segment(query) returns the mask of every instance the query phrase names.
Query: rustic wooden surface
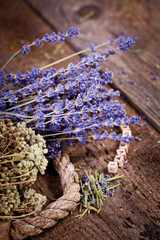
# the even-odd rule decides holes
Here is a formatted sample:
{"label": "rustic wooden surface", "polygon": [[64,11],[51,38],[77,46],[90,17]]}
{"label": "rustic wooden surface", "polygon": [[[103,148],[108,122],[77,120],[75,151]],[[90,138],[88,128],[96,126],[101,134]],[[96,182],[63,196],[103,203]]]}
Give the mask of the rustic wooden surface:
{"label": "rustic wooden surface", "polygon": [[[115,73],[114,86],[119,89],[124,93],[135,108],[146,116],[149,121],[160,131],[160,108],[159,104],[160,100],[160,58],[156,57],[160,51],[160,14],[160,1],[154,0],[150,1],[140,0],[121,0],[123,1],[115,0],[76,0],[78,1],[70,0],[65,1],[63,0],[47,0],[43,1],[39,0],[28,0],[31,4],[46,20],[53,27],[62,31],[66,29],[69,26],[78,26],[81,33],[77,40],[71,39],[70,43],[73,48],[77,50],[87,47],[89,43],[93,42],[97,44],[105,42],[107,38],[113,39],[123,32],[126,34],[130,34],[134,33],[139,38],[135,47],[132,51],[133,55],[127,54],[121,56],[121,60],[120,62],[118,54],[111,58],[110,64],[104,64],[104,70],[106,67],[112,69]],[[155,72],[155,74],[159,76],[159,80],[151,80],[150,72]],[[122,76],[117,74],[120,69],[125,69],[126,73]],[[132,80],[136,81],[134,85],[130,84]]]}
{"label": "rustic wooden surface", "polygon": [[[107,240],[117,240],[117,237],[105,221],[117,231],[122,239],[131,240],[156,240],[160,239],[160,167],[160,155],[159,157],[160,148],[158,142],[160,139],[158,132],[148,123],[142,128],[135,126],[132,127],[133,135],[142,138],[141,142],[134,140],[129,149],[128,159],[131,160],[118,172],[126,176],[122,182],[122,186],[116,189],[115,196],[106,198],[101,213],[103,219],[95,213],[86,216],[80,221],[75,217],[78,213],[78,209],[57,224],[53,228],[49,229],[39,236],[31,238],[27,240],[76,240],[89,240],[91,239],[98,240],[102,239]],[[1,30],[0,39],[0,66],[23,44],[31,41],[47,32],[50,33],[54,30],[22,0],[18,0],[13,3],[11,0],[5,1],[0,0],[0,26]],[[84,169],[96,170],[106,173],[106,169],[108,161],[113,159],[118,144],[107,140],[103,148],[99,143],[93,142],[88,144],[86,149],[82,149],[82,145],[78,143],[74,148],[67,149],[74,167],[82,166],[78,173],[84,175]],[[64,51],[60,50],[56,50],[58,45],[54,46],[47,43],[44,49],[38,49],[34,48],[32,52],[23,59],[21,56],[17,56],[13,62],[6,67],[7,72],[19,70],[23,72],[30,69],[34,66],[41,66],[53,60],[67,55],[74,51],[66,44],[64,44]],[[39,192],[46,193],[49,203],[52,199],[61,195],[61,188],[58,176],[50,164],[46,175],[39,177],[36,186]],[[126,101],[126,110],[129,116],[139,114]],[[0,239],[7,240],[6,236],[4,237],[4,228],[0,223]],[[128,61],[132,61],[136,62],[135,55],[130,53],[127,57]],[[125,58],[125,52],[123,56],[119,56],[118,61],[123,62]],[[141,70],[143,71],[150,66],[146,63]],[[156,58],[152,57],[151,65]],[[7,234],[7,227],[5,227],[6,232]],[[157,51],[155,45],[155,53]],[[122,14],[119,9],[119,14]],[[86,38],[88,39],[89,32]],[[143,48],[143,43],[140,44]]]}

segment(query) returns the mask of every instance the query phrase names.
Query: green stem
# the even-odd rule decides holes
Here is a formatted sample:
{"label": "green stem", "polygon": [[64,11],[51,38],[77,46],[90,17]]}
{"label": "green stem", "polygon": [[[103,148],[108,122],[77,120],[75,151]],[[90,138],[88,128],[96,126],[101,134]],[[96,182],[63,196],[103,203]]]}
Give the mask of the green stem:
{"label": "green stem", "polygon": [[36,210],[30,213],[21,215],[22,216],[0,216],[0,219],[9,219],[7,220],[11,219],[14,220],[12,219],[17,219],[22,218],[35,214],[37,212],[38,208],[36,208]]}
{"label": "green stem", "polygon": [[24,174],[13,177],[10,178],[14,179],[19,178],[24,176],[28,176],[30,173],[34,171],[34,169],[32,169],[32,170]]}
{"label": "green stem", "polygon": [[109,190],[117,187],[121,185],[121,183],[114,185],[107,188]]}
{"label": "green stem", "polygon": [[[12,55],[12,56],[4,65],[1,69],[4,70],[5,67],[10,63],[12,59],[18,55],[22,50],[23,49],[19,49],[16,53]],[[35,45],[32,43],[28,45],[29,47]]]}
{"label": "green stem", "polygon": [[80,218],[79,219],[79,220],[86,214],[89,209],[86,208],[82,214],[75,216]]}
{"label": "green stem", "polygon": [[98,124],[95,124],[91,125],[87,127],[81,128],[78,130],[76,129],[72,131],[65,132],[61,132],[53,134],[44,135],[43,137],[49,137],[54,136],[61,135],[69,133],[75,133],[85,129],[89,128],[93,126],[96,126]]}
{"label": "green stem", "polygon": [[120,175],[118,174],[113,177],[109,179],[107,179],[107,182],[113,181],[114,180],[119,179],[123,177],[124,177],[124,175]]}
{"label": "green stem", "polygon": [[1,70],[5,70],[4,69],[9,63],[13,58],[21,52],[21,49],[19,50],[7,61],[1,69]]}
{"label": "green stem", "polygon": [[74,137],[70,138],[64,138],[50,139],[45,140],[48,141],[58,141],[71,140],[80,139],[77,137],[74,138]]}
{"label": "green stem", "polygon": [[0,184],[0,187],[3,187],[13,185],[18,185],[27,183],[34,182],[37,180],[35,179],[32,179],[22,182],[8,183],[4,184]]}
{"label": "green stem", "polygon": [[[50,67],[64,61],[76,56],[86,52],[89,51],[89,48],[85,48],[87,49],[84,49],[78,52],[72,54],[57,61],[44,66],[39,69],[42,70],[46,68]],[[100,44],[96,46],[95,45],[95,49],[97,49],[106,45],[107,45],[106,41],[105,43]]]}
{"label": "green stem", "polygon": [[[6,112],[0,111],[0,114],[3,114],[15,116],[27,118],[32,118],[33,120],[33,117],[25,115],[18,114],[10,112]],[[7,111],[8,111],[8,110],[7,109]]]}
{"label": "green stem", "polygon": [[[22,154],[24,153],[16,153],[9,155],[5,155],[4,157],[4,155],[0,157],[0,159],[9,157],[13,157],[13,156]],[[4,163],[6,163],[5,161]],[[26,153],[26,152],[25,151],[25,153]],[[9,160],[9,162],[10,162],[10,161]],[[0,162],[0,164],[1,164],[1,163]]]}
{"label": "green stem", "polygon": [[17,105],[13,107],[6,110],[6,111],[10,111],[17,108],[27,105],[34,102],[35,100],[34,99],[28,102],[23,103],[17,106]]}

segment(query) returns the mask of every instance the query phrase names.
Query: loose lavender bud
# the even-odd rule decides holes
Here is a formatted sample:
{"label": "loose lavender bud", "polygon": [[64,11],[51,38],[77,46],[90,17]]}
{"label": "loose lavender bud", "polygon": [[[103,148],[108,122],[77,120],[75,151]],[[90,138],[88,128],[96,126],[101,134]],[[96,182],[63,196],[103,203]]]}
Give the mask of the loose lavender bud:
{"label": "loose lavender bud", "polygon": [[131,84],[134,85],[135,85],[135,81],[133,80],[131,80]]}
{"label": "loose lavender bud", "polygon": [[150,79],[154,80],[158,80],[159,77],[157,76],[155,76]]}

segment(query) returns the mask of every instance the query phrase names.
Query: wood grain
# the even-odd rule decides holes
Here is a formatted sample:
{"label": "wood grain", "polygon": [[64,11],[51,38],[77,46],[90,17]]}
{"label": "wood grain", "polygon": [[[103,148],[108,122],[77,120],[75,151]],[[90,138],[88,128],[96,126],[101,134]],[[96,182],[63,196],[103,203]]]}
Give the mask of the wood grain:
{"label": "wood grain", "polygon": [[[142,128],[135,126],[131,127],[132,134],[136,137],[141,137],[141,141],[134,140],[130,146],[128,156],[129,162],[125,164],[123,168],[118,170],[118,174],[124,174],[125,176],[120,187],[116,189],[115,196],[107,198],[104,202],[101,212],[103,219],[98,216],[95,212],[84,216],[80,222],[75,216],[79,214],[78,209],[61,221],[54,227],[49,229],[39,236],[31,238],[27,240],[91,240],[117,240],[117,237],[105,221],[109,223],[123,239],[130,240],[160,240],[160,193],[159,189],[160,183],[160,144],[157,142],[160,140],[158,132],[149,124]],[[0,1],[1,6],[0,11],[0,26],[1,30],[0,41],[0,62],[1,66],[12,53],[8,48],[11,42],[16,43],[14,46],[16,51],[25,42],[29,42],[33,40],[37,37],[42,37],[45,32],[50,33],[55,30],[48,25],[40,16],[21,0],[14,1],[9,0],[7,1]],[[94,142],[88,143],[86,149],[78,142],[74,148],[66,149],[70,156],[72,162],[76,168],[81,168],[78,172],[80,176],[84,175],[84,169],[93,171],[97,168],[97,171],[107,173],[107,165],[109,161],[114,159],[119,144],[112,141],[105,141],[105,147],[101,147],[100,143]],[[53,59],[48,59],[48,56],[58,59],[63,56],[59,50],[55,56],[53,53],[57,46],[46,45],[43,49],[34,49],[24,59],[19,55],[6,69],[7,72],[19,70],[23,72],[31,69],[34,64],[39,65],[53,61]],[[58,177],[51,165],[49,165],[47,172],[44,176],[39,176],[35,188],[41,193],[46,194],[49,202],[52,198],[59,197],[62,192]],[[138,114],[130,104],[126,103],[126,111],[129,117]],[[64,44],[64,49],[66,56],[74,51],[66,44]],[[141,68],[141,72],[150,67],[146,62]],[[4,229],[0,222],[0,235]],[[136,21],[138,26],[141,15]],[[8,228],[6,233],[9,240]],[[138,67],[140,63],[135,60]],[[122,64],[121,57],[118,61]],[[129,55],[128,60],[133,56]],[[142,15],[146,13],[142,11]],[[123,104],[125,102],[120,99]],[[155,54],[157,50],[155,47]],[[112,15],[108,9],[110,15]]]}
{"label": "wood grain", "polygon": [[[160,7],[160,1],[152,0],[154,1],[136,0],[135,1],[125,0],[121,1],[117,0],[113,1],[97,0],[66,0],[68,1],[60,0],[47,0],[43,1],[39,0],[27,0],[44,18],[49,24],[58,30],[65,31],[68,26],[75,26],[79,28],[81,34],[75,39],[69,39],[69,43],[76,51],[87,47],[89,43],[93,42],[97,44],[105,42],[107,38],[114,38],[123,32],[126,34],[130,34],[134,33],[138,38],[135,48],[128,54],[120,54],[110,58],[110,63],[104,64],[103,70],[110,69],[116,74],[113,83],[114,87],[120,89],[123,94],[127,97],[129,101],[141,114],[145,115],[152,125],[159,131],[160,131],[160,60],[157,56],[160,50],[160,19],[159,15]],[[151,77],[150,72],[154,72],[159,78],[158,80],[152,80]],[[126,73],[122,76],[118,75],[118,70],[125,69]],[[132,80],[136,81],[134,85],[130,84]]]}

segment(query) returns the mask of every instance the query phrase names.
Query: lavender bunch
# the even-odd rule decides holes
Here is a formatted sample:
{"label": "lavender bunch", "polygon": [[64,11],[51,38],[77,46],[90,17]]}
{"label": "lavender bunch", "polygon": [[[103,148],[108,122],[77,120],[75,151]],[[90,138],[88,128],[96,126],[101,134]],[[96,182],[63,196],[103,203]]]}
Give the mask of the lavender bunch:
{"label": "lavender bunch", "polygon": [[97,212],[99,212],[103,204],[103,201],[108,195],[113,196],[115,191],[115,188],[121,185],[120,183],[119,183],[115,185],[111,185],[110,182],[114,181],[123,177],[117,174],[117,175],[111,178],[111,177],[107,175],[105,176],[102,172],[101,174],[96,171],[94,173],[92,175],[90,170],[88,173],[86,171],[86,175],[79,180],[80,185],[81,189],[81,199],[79,203],[80,208],[79,209],[80,213],[84,207],[85,209],[82,213],[75,217],[79,217],[80,220],[88,211],[89,214],[91,210],[93,210]]}
{"label": "lavender bunch", "polygon": [[[35,68],[22,74],[18,71],[16,74],[10,73],[6,75],[2,69],[0,72],[0,83],[3,87],[0,92],[0,111],[1,119],[6,117],[11,118],[15,125],[20,121],[25,122],[27,126],[33,128],[42,135],[48,142],[48,151],[47,158],[54,158],[62,148],[62,142],[69,143],[78,140],[84,145],[86,140],[92,138],[98,141],[109,139],[127,142],[133,141],[133,137],[123,137],[115,132],[109,133],[108,129],[115,126],[120,127],[122,123],[126,125],[138,123],[139,118],[135,116],[128,118],[125,109],[125,105],[120,103],[115,98],[121,93],[105,87],[112,82],[113,76],[112,71],[101,73],[101,63],[105,61],[107,62],[109,57],[119,51],[126,51],[134,45],[136,37],[132,36],[123,36],[96,46],[91,43],[88,48],[44,67],[40,69]],[[78,35],[78,29],[73,27],[68,30],[66,34],[61,34],[59,31],[58,34],[44,35],[43,39],[34,41],[31,45],[24,45],[21,51],[23,55],[27,54],[32,45],[40,46],[42,41],[55,43],[57,39],[63,42],[66,36],[72,37]],[[77,55],[88,51],[92,52],[87,57],[83,57],[80,61],[75,63],[70,62],[66,69],[62,68],[58,69],[52,67],[56,64]],[[106,52],[101,53],[97,50],[109,44],[112,47]],[[113,48],[113,44],[118,45]],[[47,71],[43,69],[48,68]]]}

